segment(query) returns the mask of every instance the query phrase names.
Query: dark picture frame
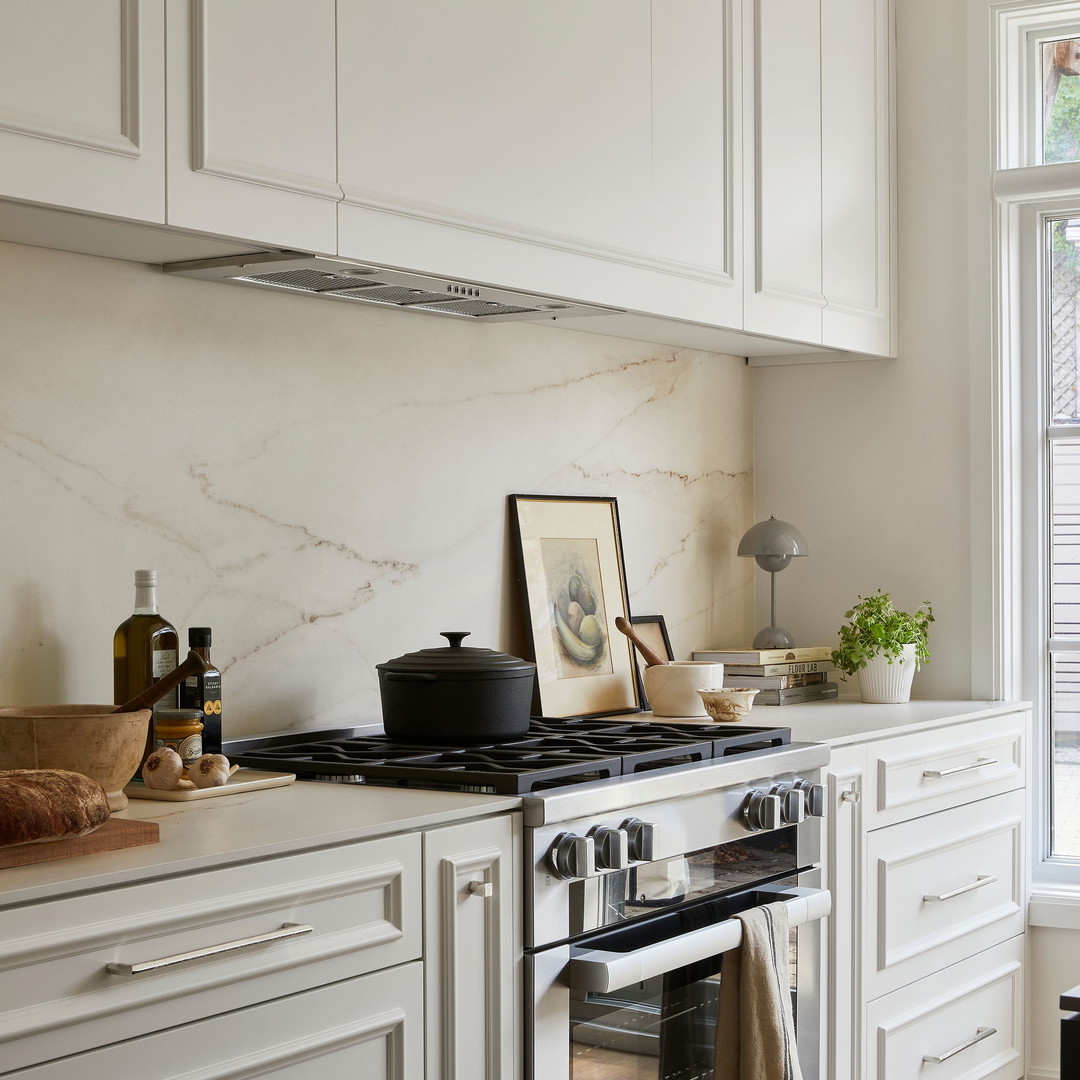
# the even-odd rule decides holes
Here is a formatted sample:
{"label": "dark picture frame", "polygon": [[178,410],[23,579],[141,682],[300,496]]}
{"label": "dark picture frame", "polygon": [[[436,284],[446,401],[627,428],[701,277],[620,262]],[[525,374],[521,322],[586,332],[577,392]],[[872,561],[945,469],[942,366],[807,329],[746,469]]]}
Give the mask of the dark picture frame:
{"label": "dark picture frame", "polygon": [[[664,615],[632,615],[630,621],[638,635],[659,655],[670,661],[675,659],[668,632]],[[643,672],[645,664],[638,653],[636,657],[637,662],[639,685],[639,694],[643,708],[647,711],[651,708],[645,694]]]}
{"label": "dark picture frame", "polygon": [[507,497],[531,658],[537,665],[534,711],[549,717],[590,717],[642,712],[641,693],[633,645],[615,626],[616,617],[630,618],[617,503],[614,497],[513,494]]}

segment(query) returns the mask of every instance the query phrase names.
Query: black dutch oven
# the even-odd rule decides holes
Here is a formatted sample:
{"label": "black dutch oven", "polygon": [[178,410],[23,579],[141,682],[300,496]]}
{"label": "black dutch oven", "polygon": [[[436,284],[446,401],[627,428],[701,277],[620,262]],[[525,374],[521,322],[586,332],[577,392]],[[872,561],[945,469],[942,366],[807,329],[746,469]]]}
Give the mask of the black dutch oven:
{"label": "black dutch oven", "polygon": [[423,649],[375,666],[379,674],[384,730],[393,739],[411,743],[469,745],[519,738],[528,731],[535,678],[535,664],[494,650],[461,646],[468,632],[442,632],[450,647]]}

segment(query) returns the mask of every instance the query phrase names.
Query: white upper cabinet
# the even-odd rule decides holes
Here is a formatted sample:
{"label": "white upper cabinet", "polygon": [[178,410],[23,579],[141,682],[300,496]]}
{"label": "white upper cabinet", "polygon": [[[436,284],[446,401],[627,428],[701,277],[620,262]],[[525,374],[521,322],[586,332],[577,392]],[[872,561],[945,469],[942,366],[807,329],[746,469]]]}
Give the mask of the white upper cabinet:
{"label": "white upper cabinet", "polygon": [[653,5],[646,0],[558,0],[537,6],[482,0],[457,5],[422,0],[409,4],[341,3],[338,11],[339,173],[343,194],[339,251],[341,255],[630,308],[719,323],[739,309],[731,172],[738,117],[729,98],[733,81],[732,3],[689,0]]}
{"label": "white upper cabinet", "polygon": [[892,321],[893,238],[892,189],[891,27],[889,0],[823,0],[821,44],[822,66],[822,288],[828,304],[823,311],[823,344],[870,354],[895,355]]}
{"label": "white upper cabinet", "polygon": [[748,248],[745,330],[871,355],[894,355],[891,320],[892,244],[890,0],[747,0],[753,7],[753,59],[747,69],[753,84],[746,97],[750,116],[744,161],[748,186],[747,215],[755,224]]}
{"label": "white upper cabinet", "polygon": [[164,20],[162,3],[147,0],[1,0],[0,5],[0,197],[66,207],[86,212],[160,223],[164,221]]}
{"label": "white upper cabinet", "polygon": [[254,246],[276,246],[332,255],[336,250],[337,201],[341,198],[336,175],[335,0],[169,0],[168,7],[168,224],[225,236],[251,239]]}
{"label": "white upper cabinet", "polygon": [[754,117],[744,154],[748,188],[748,212],[754,227],[748,241],[749,267],[753,277],[745,293],[745,330],[821,344],[821,312],[826,302],[822,292],[821,139],[820,5],[817,0],[750,0],[753,16],[752,92],[747,97]]}

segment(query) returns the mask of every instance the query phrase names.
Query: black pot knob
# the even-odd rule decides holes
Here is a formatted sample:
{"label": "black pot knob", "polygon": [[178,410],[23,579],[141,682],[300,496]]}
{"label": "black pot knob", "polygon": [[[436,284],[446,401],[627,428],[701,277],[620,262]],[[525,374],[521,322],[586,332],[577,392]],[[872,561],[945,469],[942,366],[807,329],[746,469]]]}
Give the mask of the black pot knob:
{"label": "black pot knob", "polygon": [[447,639],[451,648],[460,648],[462,642],[465,637],[470,636],[470,632],[442,632],[439,634]]}

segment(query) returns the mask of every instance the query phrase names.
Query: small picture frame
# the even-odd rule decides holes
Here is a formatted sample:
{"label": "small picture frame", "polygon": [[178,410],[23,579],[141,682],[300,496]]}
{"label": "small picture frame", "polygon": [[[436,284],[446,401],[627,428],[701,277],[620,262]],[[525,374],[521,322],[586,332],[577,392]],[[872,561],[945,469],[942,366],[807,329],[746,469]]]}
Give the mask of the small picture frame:
{"label": "small picture frame", "polygon": [[641,712],[641,692],[632,643],[614,624],[617,617],[629,618],[628,599],[616,498],[604,497],[514,494],[509,496],[510,516],[531,653],[537,669],[534,711],[548,717],[591,717]]}
{"label": "small picture frame", "polygon": [[[630,621],[639,637],[659,655],[671,662],[675,659],[668,633],[664,616],[660,615],[633,615]],[[637,659],[639,686],[639,692],[643,708],[648,711],[650,707],[644,689],[643,670],[646,665],[638,654]]]}

